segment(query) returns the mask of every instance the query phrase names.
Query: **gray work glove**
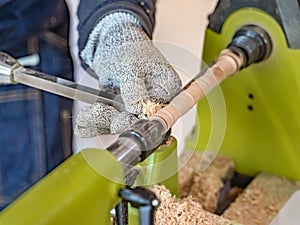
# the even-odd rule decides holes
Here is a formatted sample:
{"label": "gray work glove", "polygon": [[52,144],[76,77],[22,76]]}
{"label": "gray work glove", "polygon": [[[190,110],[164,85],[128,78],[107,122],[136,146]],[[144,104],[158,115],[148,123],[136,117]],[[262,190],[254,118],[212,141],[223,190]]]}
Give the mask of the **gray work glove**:
{"label": "gray work glove", "polygon": [[120,94],[128,112],[119,113],[115,108],[100,103],[96,103],[83,109],[78,113],[76,121],[75,134],[80,137],[90,137],[102,134],[111,133],[119,133],[136,121],[144,116],[145,112],[145,102],[166,103],[181,89],[181,81],[176,72],[157,48],[155,48],[152,42],[142,28],[137,18],[129,13],[121,12],[115,12],[103,18],[97,25],[91,33],[88,41],[84,49],[81,53],[82,58],[90,68],[92,68],[98,77],[100,89]]}

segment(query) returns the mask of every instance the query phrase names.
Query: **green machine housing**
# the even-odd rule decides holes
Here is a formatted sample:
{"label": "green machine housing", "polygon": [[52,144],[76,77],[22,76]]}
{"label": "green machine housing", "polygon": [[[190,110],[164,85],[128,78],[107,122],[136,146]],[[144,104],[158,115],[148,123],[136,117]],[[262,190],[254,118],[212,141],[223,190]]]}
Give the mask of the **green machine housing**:
{"label": "green machine housing", "polygon": [[250,24],[260,26],[270,35],[272,42],[272,51],[268,59],[251,65],[224,82],[204,99],[199,102],[197,107],[198,113],[198,122],[196,132],[196,148],[203,150],[219,151],[232,157],[236,164],[238,172],[246,175],[253,176],[262,170],[300,181],[300,41],[300,2],[296,0],[285,1],[277,0],[219,0],[214,12],[209,16],[209,24],[206,30],[203,54],[203,60],[207,63],[213,61],[222,49],[226,48],[237,30],[246,25]]}
{"label": "green machine housing", "polygon": [[[86,148],[74,155],[73,155],[55,169],[23,194],[0,213],[0,225],[17,225],[21,224],[26,225],[71,225],[75,224],[80,225],[107,225],[112,224],[110,211],[121,201],[120,191],[126,188],[123,170],[119,161],[107,150],[95,149]],[[175,138],[171,138],[169,143],[162,145],[150,156],[144,161],[137,166],[140,171],[134,186],[142,186],[147,187],[156,184],[164,184],[174,195],[178,195],[177,142]],[[131,206],[128,220],[131,225],[139,224],[141,211]]]}

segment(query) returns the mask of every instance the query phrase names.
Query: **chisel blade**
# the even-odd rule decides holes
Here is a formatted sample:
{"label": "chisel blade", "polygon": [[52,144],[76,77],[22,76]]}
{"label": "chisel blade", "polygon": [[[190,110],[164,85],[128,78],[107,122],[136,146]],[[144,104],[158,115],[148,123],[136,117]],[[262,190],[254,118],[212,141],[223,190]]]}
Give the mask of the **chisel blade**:
{"label": "chisel blade", "polygon": [[114,107],[120,111],[125,111],[125,106],[121,99],[119,95],[117,95],[99,90],[93,88],[78,84],[74,82],[65,79],[50,75],[37,71],[20,66],[12,70],[11,79],[16,82],[29,86],[42,90],[56,94],[61,96],[75,100],[78,100],[83,102],[92,104],[98,102],[110,105]]}

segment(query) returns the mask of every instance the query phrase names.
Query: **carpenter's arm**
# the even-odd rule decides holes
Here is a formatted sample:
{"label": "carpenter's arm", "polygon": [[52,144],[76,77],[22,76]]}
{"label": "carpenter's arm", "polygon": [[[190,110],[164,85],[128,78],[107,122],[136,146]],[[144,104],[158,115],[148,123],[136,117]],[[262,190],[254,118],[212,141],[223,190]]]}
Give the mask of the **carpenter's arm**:
{"label": "carpenter's arm", "polygon": [[78,27],[79,33],[79,49],[83,67],[98,80],[99,88],[104,91],[120,94],[121,98],[125,105],[126,112],[119,112],[115,109],[106,105],[97,103],[81,110],[77,116],[75,132],[79,137],[88,137],[108,133],[120,133],[131,124],[141,118],[148,117],[148,105],[154,106],[166,104],[179,90],[181,86],[181,81],[176,72],[167,60],[154,45],[151,40],[152,32],[154,27],[155,5],[155,0],[103,0],[99,1],[89,0],[81,0],[79,7],[78,14],[80,22]]}
{"label": "carpenter's arm", "polygon": [[144,30],[148,35],[151,39],[155,21],[155,4],[156,0],[101,0],[97,1],[93,0],[81,0],[79,6],[78,11],[79,23],[78,27],[79,35],[79,39],[78,43],[80,52],[82,51],[87,41],[89,35],[98,22],[105,16],[113,12],[128,12],[136,16],[140,22]]}

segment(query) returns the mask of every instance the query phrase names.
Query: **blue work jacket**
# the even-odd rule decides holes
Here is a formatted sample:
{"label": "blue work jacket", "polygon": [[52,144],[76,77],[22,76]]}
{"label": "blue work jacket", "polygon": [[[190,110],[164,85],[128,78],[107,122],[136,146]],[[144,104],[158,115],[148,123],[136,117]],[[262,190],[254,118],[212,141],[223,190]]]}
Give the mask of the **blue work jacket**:
{"label": "blue work jacket", "polygon": [[[0,209],[6,206],[65,159],[71,154],[72,119],[72,101],[67,99],[18,84],[14,85],[0,86]],[[33,68],[50,74],[73,80],[72,63],[68,47],[62,39],[68,40],[69,16],[65,2],[61,0],[0,0],[0,50],[4,51],[17,58],[34,54],[38,54],[41,62]],[[78,27],[79,35],[79,52],[83,49],[87,41],[89,34],[100,19],[111,12],[120,11],[130,12],[138,17],[146,33],[151,37],[154,26],[155,0],[81,0],[79,5],[78,12],[79,23]],[[93,71],[82,62],[85,69],[93,75]]]}
{"label": "blue work jacket", "polygon": [[[72,134],[72,101],[55,95],[22,85],[0,85],[0,210],[6,206],[46,174],[54,168],[71,154]],[[8,53],[16,58],[38,55],[40,60],[38,64],[32,68],[54,75],[73,80],[73,67],[67,43],[69,24],[69,17],[66,5],[63,0],[0,0],[0,50]]]}

